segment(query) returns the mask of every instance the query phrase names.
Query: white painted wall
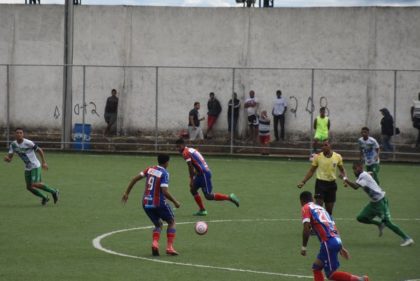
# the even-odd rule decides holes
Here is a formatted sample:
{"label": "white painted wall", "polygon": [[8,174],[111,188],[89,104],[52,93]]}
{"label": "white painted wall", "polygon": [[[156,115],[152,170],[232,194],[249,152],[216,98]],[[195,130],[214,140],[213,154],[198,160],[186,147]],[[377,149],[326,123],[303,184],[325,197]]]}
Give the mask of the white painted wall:
{"label": "white painted wall", "polygon": [[[396,113],[397,124],[407,137],[414,137],[415,131],[411,126],[409,111],[412,101],[420,90],[420,72],[401,71],[397,73],[397,98],[394,110],[394,70],[420,70],[420,8],[307,8],[285,9],[199,8],[109,6],[74,6],[74,65],[148,66],[146,67],[86,67],[86,84],[84,89],[82,67],[75,67],[73,77],[73,104],[75,108],[73,123],[82,122],[83,88],[87,106],[84,120],[96,129],[102,129],[104,125],[103,116],[105,102],[112,88],[117,88],[120,98],[119,125],[127,132],[151,130],[155,128],[156,101],[158,101],[158,126],[161,131],[177,131],[186,126],[188,112],[196,100],[202,103],[201,113],[205,115],[208,93],[213,91],[222,103],[223,109],[222,115],[216,126],[218,131],[225,131],[227,104],[233,87],[243,101],[251,89],[255,90],[263,108],[270,112],[276,89],[282,89],[284,98],[296,97],[298,104],[296,116],[288,111],[286,123],[289,133],[307,134],[310,124],[310,114],[304,109],[311,94],[311,71],[300,68],[379,69],[391,70],[374,72],[315,70],[314,91],[315,113],[319,110],[321,96],[327,99],[332,123],[332,132],[337,135],[358,134],[360,127],[366,125],[377,131],[381,115],[378,110],[384,106]],[[64,7],[56,5],[0,5],[0,64],[61,64],[63,60]],[[27,127],[61,129],[61,116],[54,117],[56,107],[61,110],[62,102],[62,67],[28,67],[10,67],[10,115],[12,124]],[[0,68],[0,126],[5,126],[6,66]],[[236,69],[233,75],[233,68],[296,68],[285,70],[261,69]],[[246,128],[245,113],[239,128]],[[295,100],[290,100],[290,107],[295,107]],[[217,67],[211,69],[194,67]],[[164,66],[191,68],[169,68]]]}

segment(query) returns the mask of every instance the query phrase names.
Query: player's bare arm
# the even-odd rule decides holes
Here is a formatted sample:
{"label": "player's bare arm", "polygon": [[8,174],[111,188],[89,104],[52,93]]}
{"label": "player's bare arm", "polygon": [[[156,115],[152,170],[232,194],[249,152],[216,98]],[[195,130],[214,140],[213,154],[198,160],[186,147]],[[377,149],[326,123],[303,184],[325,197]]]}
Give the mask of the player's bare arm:
{"label": "player's bare arm", "polygon": [[349,185],[351,187],[356,190],[361,187],[360,185],[355,182],[350,181],[345,175],[344,177],[340,175],[340,178],[342,178],[345,185]]}
{"label": "player's bare arm", "polygon": [[311,166],[311,167],[307,173],[304,178],[297,186],[298,188],[302,188],[311,177],[312,177],[315,172],[317,168],[316,166]]}
{"label": "player's bare arm", "polygon": [[305,222],[303,225],[302,237],[302,241],[301,254],[302,256],[306,256],[306,249],[309,239],[311,231],[311,226],[309,222]]}
{"label": "player's bare arm", "polygon": [[162,187],[162,191],[166,198],[173,203],[176,208],[179,208],[181,204],[172,196],[168,190],[168,188],[166,187]]}
{"label": "player's bare arm", "polygon": [[38,151],[36,151],[40,157],[41,159],[42,167],[44,170],[48,170],[48,165],[46,161],[44,152],[39,146],[37,150]]}
{"label": "player's bare arm", "polygon": [[350,254],[348,250],[346,248],[342,247],[342,249],[340,251],[340,255],[347,260],[350,259]]}
{"label": "player's bare arm", "polygon": [[190,160],[189,162],[187,162],[189,172],[190,180],[190,186],[192,189],[193,185],[193,180],[195,175],[195,171],[193,166]]}
{"label": "player's bare arm", "polygon": [[9,154],[4,157],[4,161],[9,163],[10,162],[12,161],[13,155],[14,154]]}
{"label": "player's bare arm", "polygon": [[127,201],[130,193],[135,184],[144,177],[140,174],[134,177],[133,177],[128,186],[126,190],[123,195],[122,199],[121,200],[123,204],[124,202],[124,205]]}

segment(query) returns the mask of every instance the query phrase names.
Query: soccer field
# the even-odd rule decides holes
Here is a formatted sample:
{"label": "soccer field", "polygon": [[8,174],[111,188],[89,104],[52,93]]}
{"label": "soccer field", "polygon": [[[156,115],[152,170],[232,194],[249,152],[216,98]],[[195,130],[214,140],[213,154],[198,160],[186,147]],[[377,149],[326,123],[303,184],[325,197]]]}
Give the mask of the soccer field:
{"label": "soccer field", "polygon": [[[311,165],[308,161],[214,157],[205,157],[213,173],[214,192],[237,193],[242,205],[238,208],[229,202],[205,202],[209,215],[203,219],[208,222],[209,230],[203,237],[195,234],[192,223],[201,219],[191,215],[198,208],[189,192],[187,167],[180,155],[172,156],[168,169],[170,173],[170,191],[182,204],[176,211],[177,233],[175,248],[181,255],[174,257],[167,256],[151,257],[151,223],[140,207],[139,200],[144,188],[144,179],[135,186],[126,205],[122,205],[120,200],[129,181],[138,171],[156,163],[156,157],[145,156],[76,154],[46,152],[49,171],[43,173],[43,180],[49,185],[60,189],[61,197],[57,205],[50,202],[42,208],[40,200],[25,190],[22,161],[16,156],[11,164],[1,163],[0,214],[0,280],[102,280],[180,280],[184,281],[201,280],[262,280],[312,280],[311,266],[318,251],[319,243],[315,237],[311,237],[306,258],[300,255],[302,226],[300,216],[299,190],[296,186]],[[338,198],[334,214],[342,239],[352,258],[347,261],[341,258],[341,270],[360,275],[368,274],[371,281],[389,281],[420,280],[420,253],[418,243],[410,247],[400,247],[400,238],[386,228],[383,237],[378,237],[377,227],[358,223],[355,218],[369,200],[363,191],[344,187],[339,180]],[[420,244],[419,165],[383,164],[379,175],[382,187],[386,190],[394,222]],[[161,232],[161,254],[166,242],[166,234]],[[354,180],[349,161],[345,167],[350,179]],[[314,178],[303,189],[313,191]]]}

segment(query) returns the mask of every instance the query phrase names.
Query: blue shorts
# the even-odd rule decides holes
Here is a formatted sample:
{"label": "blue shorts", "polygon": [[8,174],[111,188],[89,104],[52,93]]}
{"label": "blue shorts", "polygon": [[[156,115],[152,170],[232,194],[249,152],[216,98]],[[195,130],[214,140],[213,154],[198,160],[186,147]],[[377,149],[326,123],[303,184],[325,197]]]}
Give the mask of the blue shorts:
{"label": "blue shorts", "polygon": [[338,255],[340,251],[342,248],[341,239],[337,237],[333,238],[331,238],[327,241],[321,243],[320,251],[317,257],[318,259],[322,261],[324,265],[323,268],[326,275],[329,279],[329,276],[339,268],[340,264],[338,259]]}
{"label": "blue shorts", "polygon": [[158,207],[145,207],[143,204],[143,208],[145,212],[150,219],[156,227],[160,227],[161,225],[161,220],[166,221],[164,222],[170,223],[174,221],[174,214],[171,208],[168,204],[165,204]]}
{"label": "blue shorts", "polygon": [[211,176],[211,172],[207,172],[199,175],[196,175],[194,178],[194,188],[198,190],[200,188],[201,188],[204,194],[212,194],[212,187]]}

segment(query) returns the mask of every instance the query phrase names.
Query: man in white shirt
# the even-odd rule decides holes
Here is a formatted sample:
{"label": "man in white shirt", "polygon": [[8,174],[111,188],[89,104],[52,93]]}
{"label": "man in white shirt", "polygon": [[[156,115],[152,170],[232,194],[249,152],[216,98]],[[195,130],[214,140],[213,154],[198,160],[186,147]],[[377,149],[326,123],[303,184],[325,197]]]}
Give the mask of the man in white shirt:
{"label": "man in white shirt", "polygon": [[256,144],[258,133],[258,119],[257,115],[258,111],[259,103],[258,99],[255,97],[255,93],[252,89],[249,93],[249,97],[245,101],[244,106],[247,112],[248,119],[248,123],[250,130],[250,137],[254,144]]}
{"label": "man in white shirt", "polygon": [[380,164],[379,156],[380,148],[378,142],[373,137],[369,136],[369,128],[364,126],[361,130],[362,137],[358,138],[358,143],[360,151],[360,159],[365,161],[366,168],[368,172],[371,172],[374,179],[379,184],[378,174],[380,169],[379,162]]}
{"label": "man in white shirt", "polygon": [[[356,177],[356,182],[352,182],[345,176],[341,176],[344,182],[349,185],[354,189],[362,188],[366,193],[370,200],[369,204],[365,206],[365,207],[357,217],[357,220],[362,223],[369,224],[373,224],[377,226],[379,230],[379,236],[382,236],[384,227],[387,227],[404,240],[399,246],[405,247],[414,244],[414,240],[408,236],[405,232],[391,221],[391,217],[388,200],[385,195],[385,193],[369,173],[363,170],[363,162],[355,161],[353,164],[353,171]],[[375,216],[379,218],[379,220],[374,220]]]}
{"label": "man in white shirt", "polygon": [[[33,142],[25,138],[24,139],[24,134],[23,129],[17,128],[15,131],[15,136],[16,140],[11,143],[8,154],[4,158],[4,162],[11,162],[15,153],[21,158],[25,165],[25,176],[26,186],[27,190],[36,196],[41,197],[41,204],[45,205],[49,200],[48,196],[41,192],[40,189],[53,195],[54,203],[57,203],[59,194],[58,190],[48,186],[42,182],[41,173],[41,167],[46,170],[48,169],[43,150],[39,147]],[[35,152],[37,152],[41,158],[42,164],[40,162],[37,158]]]}
{"label": "man in white shirt", "polygon": [[282,92],[278,89],[276,93],[277,98],[274,100],[274,104],[272,112],[273,117],[274,121],[274,132],[276,141],[279,141],[278,126],[280,122],[280,136],[281,140],[284,140],[285,132],[285,127],[284,129],[285,121],[285,114],[287,110],[287,102],[282,96]]}

